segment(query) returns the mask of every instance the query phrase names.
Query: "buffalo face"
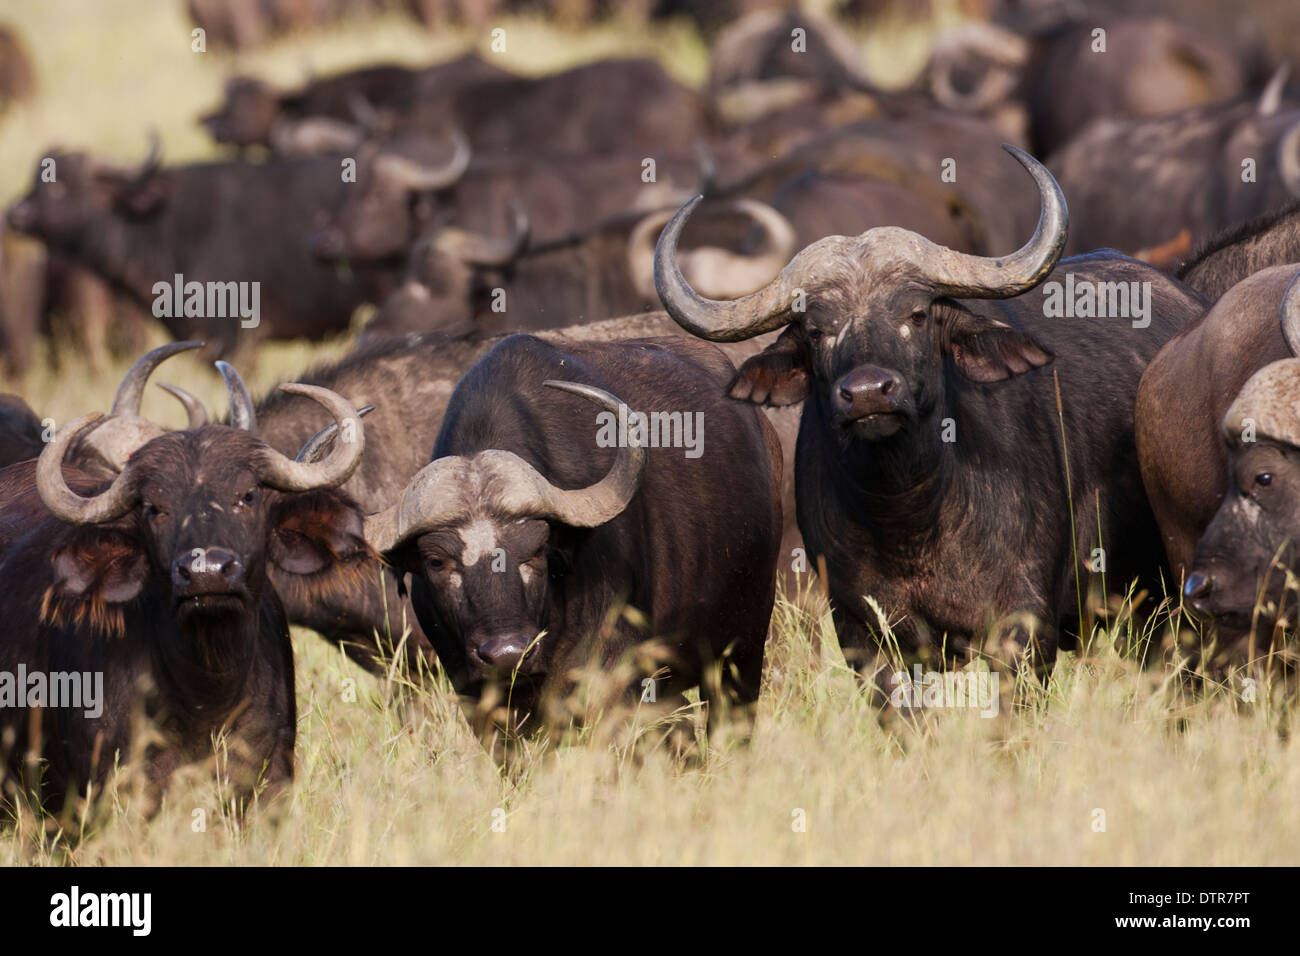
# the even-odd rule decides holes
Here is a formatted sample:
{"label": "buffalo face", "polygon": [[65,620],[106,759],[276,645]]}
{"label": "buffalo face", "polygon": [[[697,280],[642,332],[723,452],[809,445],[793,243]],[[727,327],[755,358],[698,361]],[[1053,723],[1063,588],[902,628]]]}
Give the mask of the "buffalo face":
{"label": "buffalo face", "polygon": [[162,434],[136,450],[120,474],[89,498],[70,489],[61,470],[65,452],[94,421],[88,416],[62,429],[37,462],[37,489],[48,510],[75,529],[54,557],[55,579],[46,601],[52,617],[103,616],[109,607],[125,604],[146,591],[168,611],[184,633],[254,618],[266,595],[268,562],[292,573],[312,573],[331,561],[365,550],[361,517],[349,499],[333,490],[357,467],[363,447],[358,416],[344,400],[324,389],[292,385],[283,388],[313,397],[330,410],[355,441],[343,442],[322,462],[289,461],[245,430],[219,425]]}
{"label": "buffalo face", "polygon": [[419,582],[414,586],[420,605],[433,613],[439,635],[456,636],[450,659],[459,662],[456,684],[462,693],[479,694],[485,683],[509,684],[538,682],[546,674],[550,647],[544,636],[550,623],[550,579],[563,560],[556,534],[548,522],[539,518],[493,515],[480,512],[421,535],[406,545],[399,565]]}
{"label": "buffalo face", "polygon": [[1300,448],[1264,440],[1242,445],[1232,455],[1230,485],[1222,504],[1198,545],[1195,560],[1184,586],[1184,597],[1198,613],[1211,616],[1231,626],[1248,627],[1257,608],[1270,618],[1281,611],[1286,593],[1288,571],[1297,567],[1297,545],[1300,541]]}
{"label": "buffalo face", "polygon": [[[623,447],[605,477],[590,487],[562,491],[516,454],[494,449],[436,459],[415,475],[394,507],[366,519],[366,541],[411,577],[413,602],[425,629],[459,692],[477,698],[489,683],[510,688],[511,702],[531,703],[547,676],[555,649],[554,628],[561,628],[554,589],[564,575],[576,534],[612,520],[626,508],[640,486],[646,460],[645,448]],[[547,382],[551,386],[578,394],[617,414],[619,399],[599,389],[571,383]]]}
{"label": "buffalo face", "polygon": [[[431,224],[435,211],[431,196],[454,185],[468,169],[471,149],[462,135],[453,139],[452,156],[446,158],[445,147],[425,140],[392,143],[383,148],[367,147],[358,158],[357,182],[342,185],[341,200],[329,222],[310,238],[312,253],[322,259],[351,259],[357,261],[378,261],[401,256],[420,233]],[[438,147],[439,160],[429,159],[431,146]]]}
{"label": "buffalo face", "polygon": [[160,150],[155,138],[148,157],[137,167],[129,169],[107,165],[84,154],[53,152],[38,163],[32,190],[9,208],[7,218],[11,227],[20,232],[38,237],[55,246],[76,242],[98,221],[117,212],[134,217],[153,214],[167,198],[168,180],[159,174]]}

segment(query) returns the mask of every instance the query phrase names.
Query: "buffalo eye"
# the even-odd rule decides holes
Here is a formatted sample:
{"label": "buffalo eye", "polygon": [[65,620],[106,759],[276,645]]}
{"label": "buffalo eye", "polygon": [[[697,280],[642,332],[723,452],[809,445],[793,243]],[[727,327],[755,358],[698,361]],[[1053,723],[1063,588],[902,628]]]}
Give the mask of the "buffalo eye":
{"label": "buffalo eye", "polygon": [[928,314],[926,309],[918,307],[911,311],[910,320],[915,324],[920,325],[924,323]]}
{"label": "buffalo eye", "polygon": [[813,327],[809,327],[806,332],[807,337],[810,342],[815,342],[819,341],[823,338],[824,334],[823,330],[815,326]]}
{"label": "buffalo eye", "polygon": [[425,563],[426,569],[431,573],[436,574],[444,572],[451,568],[451,560],[445,556],[435,555],[426,556]]}
{"label": "buffalo eye", "polygon": [[1267,487],[1271,484],[1273,476],[1269,473],[1266,472],[1255,475],[1255,485],[1262,487]]}
{"label": "buffalo eye", "polygon": [[256,489],[251,489],[244,494],[238,501],[238,505],[248,507],[253,505],[256,500]]}
{"label": "buffalo eye", "polygon": [[162,518],[165,514],[157,505],[150,503],[146,503],[141,510],[145,518],[152,521]]}

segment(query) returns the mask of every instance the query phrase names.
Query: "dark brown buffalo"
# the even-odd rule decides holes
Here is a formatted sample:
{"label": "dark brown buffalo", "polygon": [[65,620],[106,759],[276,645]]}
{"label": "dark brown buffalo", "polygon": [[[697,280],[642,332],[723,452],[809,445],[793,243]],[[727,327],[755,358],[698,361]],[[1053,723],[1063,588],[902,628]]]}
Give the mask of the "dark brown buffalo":
{"label": "dark brown buffalo", "polygon": [[542,242],[572,238],[630,209],[650,210],[675,205],[701,187],[702,174],[700,153],[661,150],[596,157],[554,157],[540,156],[470,159],[470,148],[463,137],[448,138],[411,135],[365,146],[358,154],[356,181],[342,184],[327,223],[312,236],[312,248],[320,258],[358,263],[402,261],[413,245],[433,228],[444,225],[489,236],[503,232],[502,213],[512,201],[525,210],[532,225],[532,240]]}
{"label": "dark brown buffalo", "polygon": [[[365,334],[371,336],[440,330],[484,335],[512,331],[536,331],[658,308],[653,282],[653,242],[672,210],[651,214],[638,221],[630,216],[617,217],[581,236],[524,249],[529,233],[520,208],[516,206],[515,237],[492,240],[450,227],[430,232],[414,245],[403,283],[381,306]],[[707,243],[683,253],[683,269],[714,296],[727,298],[753,291],[771,279],[795,250],[794,228],[778,213],[757,201],[744,199],[709,210],[711,219],[738,219],[761,227],[762,240],[751,256]]]}
{"label": "dark brown buffalo", "polygon": [[1022,33],[983,23],[967,24],[939,38],[925,77],[933,97],[944,108],[991,117],[1009,131],[1019,130],[1038,155],[1051,155],[1091,122],[1104,117],[1151,117],[1228,99],[1246,91],[1246,79],[1235,48],[1229,43],[1167,18],[1103,13],[1068,17],[1041,29]]}
{"label": "dark brown buffalo", "polygon": [[877,111],[897,107],[893,100],[877,90],[864,73],[853,41],[836,24],[822,16],[793,6],[786,9],[764,9],[730,23],[716,38],[711,48],[707,92],[713,113],[727,125],[750,124],[772,114],[780,114],[789,122],[799,113],[824,109]]}
{"label": "dark brown buffalo", "polygon": [[[1005,635],[1040,668],[1051,668],[1060,637],[1077,627],[1077,591],[1095,586],[1096,548],[1105,548],[1107,583],[1122,591],[1135,577],[1148,578],[1161,567],[1159,536],[1139,479],[1132,434],[1132,403],[1142,369],[1162,343],[1202,308],[1200,300],[1164,275],[1136,261],[1105,252],[1058,262],[1067,229],[1065,199],[1047,171],[1025,153],[1008,147],[1037,183],[1043,211],[1032,239],[1020,251],[994,259],[959,254],[902,229],[877,227],[856,237],[830,236],[803,250],[768,288],[731,302],[707,301],[686,284],[675,264],[675,247],[692,206],[684,207],[665,230],[658,247],[655,279],[667,310],[686,330],[715,341],[736,341],[784,326],[778,341],[742,366],[727,390],[734,397],[766,405],[804,404],[795,465],[799,525],[811,555],[825,557],[837,633],[846,654],[858,667],[880,668],[885,625],[866,599],[877,601],[904,653],[976,650],[979,638]],[[1135,318],[1068,320],[1047,315],[1047,303],[1069,276],[1088,281],[1150,283],[1145,325]]]}
{"label": "dark brown buffalo", "polygon": [[735,178],[720,176],[711,198],[751,197],[771,204],[794,224],[798,240],[805,245],[829,234],[850,234],[875,225],[895,225],[926,234],[958,250],[982,255],[1014,245],[1035,224],[1037,212],[1014,177],[1008,174],[997,130],[979,119],[928,111],[901,118],[862,121],[815,137],[774,160]]}
{"label": "dark brown buffalo", "polygon": [[1293,356],[1293,347],[1300,346],[1300,330],[1292,329],[1286,336],[1279,318],[1285,291],[1300,267],[1291,265],[1268,268],[1231,287],[1207,312],[1163,346],[1143,375],[1135,407],[1136,436],[1143,481],[1160,527],[1175,584],[1181,581],[1191,567],[1196,545],[1219,506],[1228,485],[1228,455],[1220,430],[1229,406],[1250,377],[1266,364]]}
{"label": "dark brown buffalo", "polygon": [[536,77],[506,76],[462,84],[441,95],[419,98],[410,106],[376,110],[365,125],[398,132],[441,135],[452,129],[463,131],[477,155],[531,158],[540,153],[579,156],[637,152],[647,155],[669,151],[686,151],[706,132],[703,102],[698,94],[674,80],[652,59],[606,59],[588,63],[557,73]]}
{"label": "dark brown buffalo", "polygon": [[1243,101],[1199,107],[1156,118],[1097,120],[1048,161],[1075,212],[1067,252],[1112,247],[1130,252],[1159,245],[1187,229],[1194,246],[1244,220],[1269,213],[1295,199],[1292,190],[1300,181],[1290,170],[1300,168],[1300,108],[1280,101],[1280,90],[1275,86],[1257,102]]}
{"label": "dark brown buffalo", "polygon": [[[1182,263],[1175,274],[1181,280],[1211,301],[1216,301],[1230,288],[1254,273],[1270,267],[1300,261],[1300,203],[1290,203],[1276,211],[1228,228],[1205,242]],[[1300,181],[1294,190],[1300,195]]]}
{"label": "dark brown buffalo", "polygon": [[253,77],[237,76],[227,83],[223,105],[199,119],[215,141],[243,148],[261,144],[279,153],[299,154],[329,152],[356,148],[367,131],[362,124],[371,120],[366,111],[409,104],[422,98],[450,95],[451,91],[466,84],[510,76],[472,53],[425,68],[385,65],[373,66],[312,80],[297,89],[284,91]]}
{"label": "dark brown buffalo", "polygon": [[[361,516],[350,500],[333,489],[347,479],[365,448],[361,423],[345,400],[322,389],[286,386],[323,404],[354,440],[339,443],[325,461],[310,465],[288,460],[245,431],[217,425],[161,435],[135,451],[122,473],[108,482],[62,466],[69,444],[94,422],[91,415],[65,426],[36,461],[10,466],[0,484],[26,486],[0,509],[0,529],[7,546],[0,560],[0,579],[25,582],[5,597],[0,667],[4,672],[102,674],[101,713],[48,701],[40,712],[8,706],[0,711],[6,775],[53,809],[90,786],[98,793],[115,764],[141,762],[151,811],[179,766],[216,757],[239,805],[263,788],[268,796],[292,778],[296,725],[292,652],[284,613],[268,578],[268,568],[290,566],[300,571],[365,550]],[[137,741],[136,719],[141,708],[160,735]],[[224,739],[214,755],[214,734]]]}
{"label": "dark brown buffalo", "polygon": [[[325,387],[346,397],[356,407],[375,406],[366,419],[366,454],[357,470],[341,489],[370,513],[394,506],[410,478],[429,460],[450,396],[460,378],[502,338],[460,338],[431,334],[371,341],[343,360],[295,376],[295,381]],[[411,632],[402,654],[412,666],[432,660],[431,648],[395,578],[380,564],[359,556],[305,576],[272,569],[272,578],[291,622],[310,628],[343,647],[359,664],[378,674],[408,627]],[[254,414],[260,439],[286,455],[297,453],[312,437],[330,424],[328,415],[307,399],[274,391],[257,404]],[[782,570],[792,590],[797,587],[798,575],[808,570],[794,516],[794,443],[799,421],[796,407],[766,410],[784,451],[781,490],[785,520]],[[540,333],[539,337],[565,348],[569,344],[679,335],[681,330],[662,312],[560,328]],[[766,336],[751,341],[723,344],[723,351],[737,364],[757,353],[772,337]]]}
{"label": "dark brown buffalo", "polygon": [[[1290,596],[1295,590],[1293,575],[1300,566],[1300,498],[1300,417],[1296,398],[1300,395],[1300,359],[1292,357],[1266,364],[1250,377],[1232,402],[1221,424],[1221,440],[1227,454],[1226,494],[1198,544],[1184,590],[1185,597],[1199,613],[1210,615],[1228,628],[1248,632],[1257,621],[1279,626]],[[1300,332],[1300,286],[1293,280],[1284,299],[1281,326],[1289,333]],[[1260,650],[1267,649],[1267,640],[1260,642]]]}
{"label": "dark brown buffalo", "polygon": [[[345,276],[316,260],[307,248],[307,236],[336,194],[341,179],[339,159],[321,158],[261,163],[234,162],[160,168],[156,149],[140,168],[128,171],[108,166],[80,153],[52,153],[58,179],[44,183],[39,165],[29,194],[9,208],[8,224],[112,283],[158,317],[176,338],[201,337],[222,353],[231,351],[238,342],[253,339],[315,337],[347,328],[354,308],[379,292],[360,272]],[[211,309],[212,289],[208,288],[197,315],[159,315],[160,287],[168,299],[177,274],[187,283],[221,283],[220,309]],[[250,304],[255,282],[259,305],[256,316],[212,314],[230,310],[226,283],[246,283]]]}
{"label": "dark brown buffalo", "polygon": [[[722,391],[735,369],[717,349],[682,337],[557,346],[530,336],[511,336],[495,347],[456,385],[430,463],[413,478],[394,506],[366,520],[366,539],[410,580],[413,605],[457,691],[490,710],[505,705],[504,729],[563,728],[571,719],[564,705],[575,685],[575,670],[596,667],[610,678],[630,666],[614,700],[643,698],[642,676],[653,680],[658,707],[676,708],[692,686],[710,706],[710,725],[729,704],[751,714],[758,696],[781,530],[779,443],[762,415],[727,400]],[[646,448],[634,436],[614,447],[602,438],[602,414],[614,419],[629,412],[677,414],[676,448],[659,445],[659,430]],[[659,654],[636,653],[651,638],[662,644]],[[682,422],[694,419],[698,446],[688,440]],[[705,678],[720,665],[716,681]]]}

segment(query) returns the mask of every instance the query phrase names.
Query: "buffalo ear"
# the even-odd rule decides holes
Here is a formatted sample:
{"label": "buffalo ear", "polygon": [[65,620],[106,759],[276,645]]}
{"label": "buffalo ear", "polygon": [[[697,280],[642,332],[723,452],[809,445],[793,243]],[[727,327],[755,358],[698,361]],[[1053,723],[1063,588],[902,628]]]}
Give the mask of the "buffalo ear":
{"label": "buffalo ear", "polygon": [[52,589],[58,598],[91,604],[119,604],[128,602],[140,593],[148,577],[149,567],[147,555],[137,542],[117,530],[77,536],[53,556],[54,579]]}
{"label": "buffalo ear", "polygon": [[943,346],[958,370],[968,379],[982,383],[996,382],[1047,364],[1055,357],[1030,336],[1005,324],[954,305],[943,310],[942,322]]}
{"label": "buffalo ear", "polygon": [[728,387],[728,395],[732,398],[760,405],[781,406],[796,404],[804,400],[810,392],[807,348],[802,326],[793,325],[786,328],[774,343],[744,362]]}
{"label": "buffalo ear", "polygon": [[374,554],[364,539],[363,520],[358,508],[342,493],[332,490],[320,490],[306,493],[285,495],[272,509],[269,557],[272,564],[288,573],[305,575],[319,572],[333,564],[361,555],[368,556]]}

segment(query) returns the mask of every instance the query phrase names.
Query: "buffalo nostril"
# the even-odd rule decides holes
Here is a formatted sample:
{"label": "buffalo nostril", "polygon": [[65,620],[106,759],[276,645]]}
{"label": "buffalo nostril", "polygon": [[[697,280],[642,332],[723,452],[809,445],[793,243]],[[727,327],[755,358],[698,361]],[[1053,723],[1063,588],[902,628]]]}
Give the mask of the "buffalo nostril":
{"label": "buffalo nostril", "polygon": [[1213,578],[1198,572],[1192,572],[1186,580],[1183,591],[1185,598],[1193,601],[1202,600],[1209,596],[1213,589]]}
{"label": "buffalo nostril", "polygon": [[840,397],[847,403],[851,403],[853,400],[853,394],[850,388],[846,385],[842,385],[839,390]]}
{"label": "buffalo nostril", "polygon": [[892,378],[887,378],[880,384],[880,391],[882,395],[888,395],[896,389],[897,385],[897,381]]}

